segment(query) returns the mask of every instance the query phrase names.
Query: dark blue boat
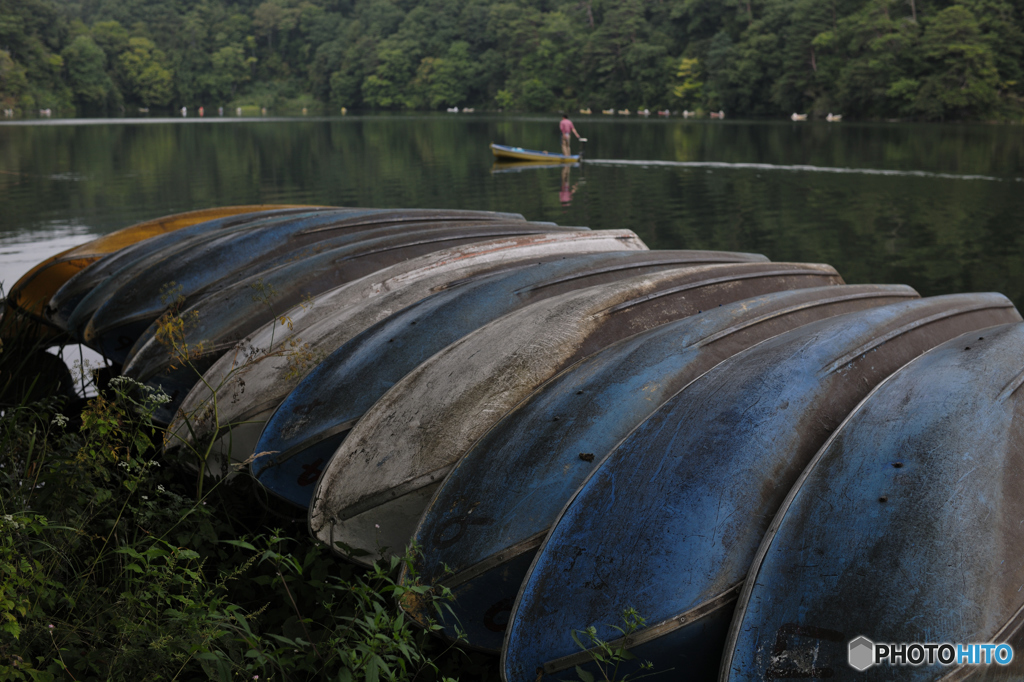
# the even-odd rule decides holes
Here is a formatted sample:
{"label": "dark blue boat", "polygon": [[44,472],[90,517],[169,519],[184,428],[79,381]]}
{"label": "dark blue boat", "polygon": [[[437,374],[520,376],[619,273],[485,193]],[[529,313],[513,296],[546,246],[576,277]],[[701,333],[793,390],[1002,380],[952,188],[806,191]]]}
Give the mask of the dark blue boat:
{"label": "dark blue boat", "polygon": [[[755,557],[738,602],[721,667],[721,680],[784,679],[796,678],[933,680],[972,679],[1024,680],[1021,615],[1024,611],[1024,506],[1020,492],[1024,486],[1024,325],[1014,324],[959,336],[907,365],[872,393],[811,461],[775,517]],[[1010,643],[1014,652],[1011,665],[882,665],[865,669],[861,637],[880,643]]]}
{"label": "dark blue boat", "polygon": [[454,613],[441,615],[449,637],[462,630],[471,646],[499,651],[505,623],[532,558],[562,508],[590,472],[636,427],[679,390],[719,362],[767,338],[817,320],[913,298],[918,294],[907,286],[857,285],[778,292],[725,305],[627,338],[574,365],[540,387],[481,438],[448,475],[425,512],[414,538],[421,551],[415,566],[418,582],[448,586],[455,593]]}
{"label": "dark blue boat", "polygon": [[[450,287],[386,318],[334,351],[293,390],[268,423],[255,451],[277,453],[255,461],[251,471],[270,491],[301,507],[308,507],[315,480],[308,472],[322,469],[352,426],[378,398],[418,365],[452,343],[498,317],[528,305],[573,290],[679,266],[712,263],[766,261],[763,255],[696,251],[650,251],[594,254],[531,264]],[[303,429],[297,432],[289,425],[301,421]]]}
{"label": "dark blue boat", "polygon": [[89,322],[83,335],[84,341],[118,364],[123,363],[136,340],[174,301],[183,297],[185,305],[235,282],[285,263],[303,259],[327,249],[366,239],[399,234],[410,229],[414,222],[423,230],[429,225],[440,230],[452,223],[484,222],[471,219],[472,213],[415,220],[416,211],[398,213],[367,209],[360,217],[333,218],[328,214],[229,235],[206,243],[146,270],[124,284],[101,305]]}
{"label": "dark blue boat", "polygon": [[106,300],[127,282],[147,269],[224,235],[323,214],[328,211],[310,210],[265,216],[250,222],[223,222],[232,218],[211,221],[141,241],[125,249],[113,253],[80,272],[66,283],[51,300],[50,306],[57,309],[56,316],[67,320],[63,323],[75,339],[82,340],[85,328],[94,313]]}
{"label": "dark blue boat", "polygon": [[[104,281],[127,266],[159,252],[169,255],[175,249],[203,238],[213,239],[215,235],[237,230],[254,228],[272,219],[284,216],[296,217],[326,210],[310,207],[273,209],[229,216],[200,223],[149,238],[108,254],[67,280],[54,295],[49,303],[47,315],[50,320],[64,330],[71,330],[70,319],[78,305],[89,293]],[[95,306],[88,315],[95,311]]]}
{"label": "dark blue boat", "polygon": [[503,654],[503,670],[507,682],[534,681],[540,668],[549,676],[592,659],[573,642],[572,632],[594,626],[599,639],[614,639],[624,608],[633,607],[647,620],[647,626],[630,636],[631,652],[661,670],[674,669],[695,677],[715,674],[739,589],[773,516],[813,455],[855,406],[877,384],[919,354],[964,332],[1021,319],[1007,298],[997,294],[965,294],[898,303],[813,323],[763,342],[719,364],[677,394],[634,431],[590,477],[567,506],[541,548],[513,608]]}

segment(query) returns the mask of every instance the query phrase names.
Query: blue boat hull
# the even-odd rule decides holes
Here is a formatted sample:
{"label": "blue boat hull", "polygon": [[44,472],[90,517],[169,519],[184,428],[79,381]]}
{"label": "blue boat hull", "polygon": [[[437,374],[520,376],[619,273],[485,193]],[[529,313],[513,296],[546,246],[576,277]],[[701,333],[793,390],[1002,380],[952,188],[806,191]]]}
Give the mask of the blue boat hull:
{"label": "blue boat hull", "polygon": [[[319,294],[400,262],[439,250],[500,237],[546,233],[553,225],[520,221],[513,223],[485,223],[473,226],[439,227],[420,230],[415,224],[391,236],[360,240],[257,274],[202,298],[179,315],[190,322],[181,335],[181,344],[195,349],[188,367],[175,362],[167,348],[156,339],[160,321],[153,322],[138,338],[127,356],[124,374],[163,390],[173,399],[153,416],[165,425],[197,380],[197,371],[203,373],[224,353],[247,335],[271,321],[285,316],[288,311]],[[266,297],[254,295],[254,290],[269,292]]]}
{"label": "blue boat hull", "polygon": [[[751,575],[740,596],[722,663],[721,680],[736,680],[828,676],[836,680],[879,679],[921,681],[958,678],[1024,680],[1024,657],[1021,615],[1024,609],[1024,507],[1020,494],[1024,481],[1024,394],[1018,389],[1024,381],[1024,325],[1017,324],[966,334],[939,347],[899,371],[869,396],[812,460],[778,512],[753,561]],[[1015,649],[1012,665],[880,665],[858,673],[848,664],[849,643],[859,636],[883,643],[1010,643]],[[814,649],[813,660],[801,654]]]}
{"label": "blue boat hull", "polygon": [[[101,261],[86,269],[67,283],[70,287],[58,291],[50,303],[67,311],[67,329],[75,339],[82,341],[89,321],[102,304],[126,283],[141,273],[169,259],[174,259],[194,248],[200,248],[207,243],[229,234],[257,229],[287,221],[321,215],[323,211],[307,211],[263,218],[247,223],[227,225],[204,223],[197,226],[197,231],[180,240],[173,239],[171,233],[142,241],[129,248],[111,255],[111,261]],[[78,299],[71,309],[71,299]]]}
{"label": "blue boat hull", "polygon": [[235,215],[203,222],[146,239],[107,255],[70,278],[54,295],[49,304],[48,317],[53,323],[65,330],[72,330],[71,320],[76,308],[88,294],[105,280],[129,265],[163,251],[168,252],[205,238],[212,239],[216,235],[228,232],[254,228],[272,219],[314,212],[317,208],[311,207],[305,209],[297,208],[275,209]]}
{"label": "blue boat hull", "polygon": [[[537,547],[565,504],[589,474],[634,429],[684,386],[723,360],[767,338],[817,320],[918,297],[912,288],[900,286],[859,285],[779,292],[722,306],[625,339],[586,359],[541,386],[476,443],[444,481],[421,520],[414,539],[422,551],[415,565],[418,581],[450,587],[458,597],[453,605],[455,619],[442,616],[449,637],[461,629],[472,646],[498,652],[504,632],[492,630],[488,614],[499,602],[507,602],[506,618]],[[468,593],[487,595],[487,604],[462,599]]]}
{"label": "blue boat hull", "polygon": [[[502,667],[507,681],[535,680],[538,667],[550,675],[591,658],[574,644],[570,631],[594,626],[602,639],[612,639],[623,608],[633,606],[647,619],[647,626],[630,637],[635,644],[648,643],[698,624],[715,612],[732,613],[738,590],[774,514],[812,456],[869,390],[913,358],[962,332],[1018,320],[1019,316],[1009,301],[999,294],[970,294],[898,303],[813,323],[768,340],[721,363],[678,393],[624,440],[577,492],[547,537],[520,592],[505,641]],[[723,646],[722,639],[703,641],[707,665],[716,665]],[[566,572],[579,578],[566,584]]]}
{"label": "blue boat hull", "polygon": [[[533,262],[544,262],[590,253],[647,251],[646,246],[629,230],[588,231],[582,230],[529,235],[485,241],[436,252],[398,264],[316,297],[306,306],[288,312],[291,324],[285,336],[276,322],[266,325],[248,336],[212,366],[182,404],[182,418],[171,425],[171,447],[192,443],[203,443],[212,438],[214,452],[241,462],[253,454],[264,425],[287,396],[313,368],[308,360],[324,357],[386,316],[469,278],[484,276]],[[231,399],[218,401],[218,421],[200,422],[187,415],[201,415],[217,394]],[[270,352],[250,360],[249,348],[260,348]],[[299,344],[300,356],[290,352],[293,341]]]}

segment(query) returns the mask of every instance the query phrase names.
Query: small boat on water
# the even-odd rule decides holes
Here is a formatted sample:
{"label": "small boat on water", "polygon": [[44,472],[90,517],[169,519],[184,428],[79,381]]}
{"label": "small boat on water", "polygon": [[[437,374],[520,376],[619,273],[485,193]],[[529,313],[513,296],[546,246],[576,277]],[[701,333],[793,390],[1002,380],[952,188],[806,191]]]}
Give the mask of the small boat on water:
{"label": "small boat on water", "polygon": [[519,161],[531,161],[535,162],[540,161],[568,163],[574,163],[582,160],[582,154],[566,156],[560,154],[543,151],[533,150],[517,147],[491,143],[491,148],[492,152],[497,159]]}

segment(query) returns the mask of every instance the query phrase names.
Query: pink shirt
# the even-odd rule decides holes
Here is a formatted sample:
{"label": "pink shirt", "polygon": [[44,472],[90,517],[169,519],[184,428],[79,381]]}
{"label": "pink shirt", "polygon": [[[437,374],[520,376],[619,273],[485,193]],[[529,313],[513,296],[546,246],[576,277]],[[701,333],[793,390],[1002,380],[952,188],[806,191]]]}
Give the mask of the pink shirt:
{"label": "pink shirt", "polygon": [[574,126],[570,120],[566,118],[564,118],[560,121],[559,126],[560,130],[563,135],[568,136],[572,131]]}

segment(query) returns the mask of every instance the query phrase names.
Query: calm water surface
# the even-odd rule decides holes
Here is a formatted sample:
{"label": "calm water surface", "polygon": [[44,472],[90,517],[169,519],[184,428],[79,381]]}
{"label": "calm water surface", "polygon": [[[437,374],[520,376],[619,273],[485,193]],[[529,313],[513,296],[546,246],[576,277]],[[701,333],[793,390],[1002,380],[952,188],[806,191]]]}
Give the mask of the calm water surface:
{"label": "calm water surface", "polygon": [[558,148],[557,119],[461,115],[348,117],[332,119],[202,119],[147,121],[77,121],[0,124],[0,281],[11,282],[40,259],[88,239],[152,217],[217,205],[283,202],[354,206],[467,208],[518,212],[531,219],[602,228],[632,228],[652,247],[758,251],[777,261],[812,261],[832,263],[849,282],[907,283],[925,294],[997,290],[1024,304],[1024,149],[1024,128],[1017,126],[697,121],[581,116],[574,121],[587,142],[585,165],[572,168],[495,168],[487,145],[492,141],[554,151]]}

